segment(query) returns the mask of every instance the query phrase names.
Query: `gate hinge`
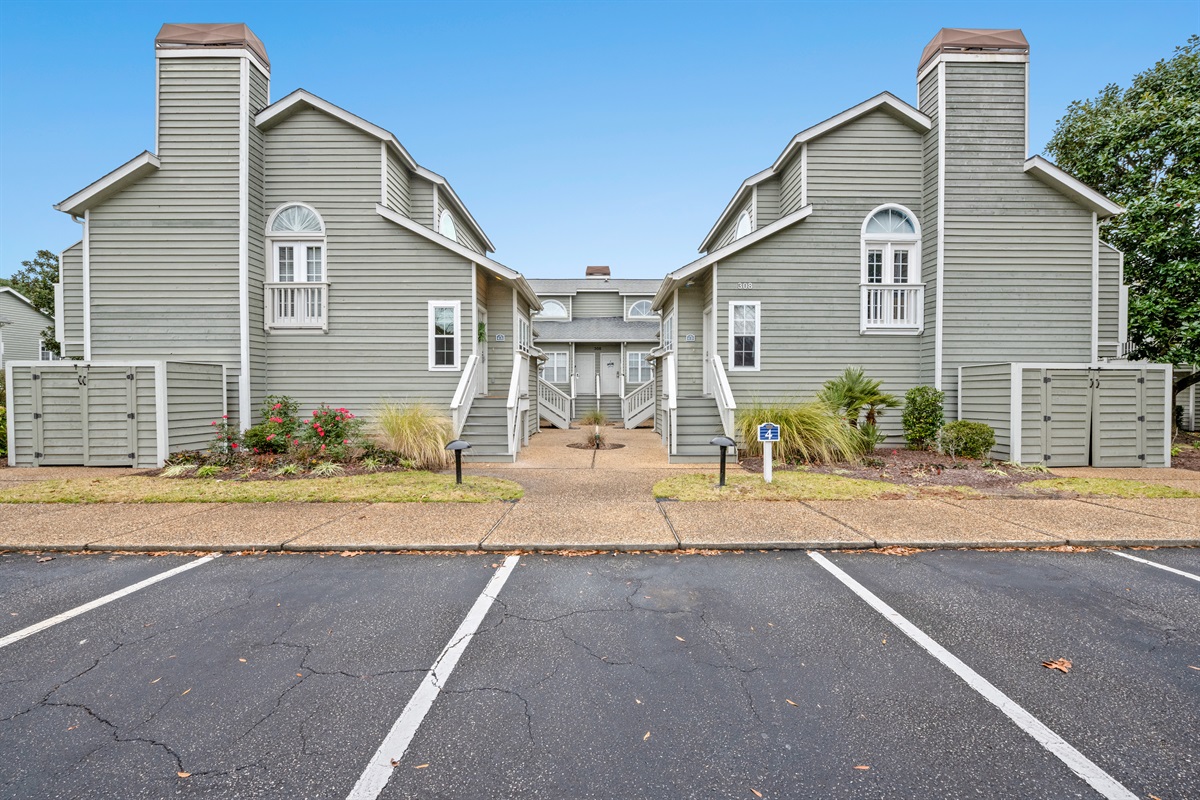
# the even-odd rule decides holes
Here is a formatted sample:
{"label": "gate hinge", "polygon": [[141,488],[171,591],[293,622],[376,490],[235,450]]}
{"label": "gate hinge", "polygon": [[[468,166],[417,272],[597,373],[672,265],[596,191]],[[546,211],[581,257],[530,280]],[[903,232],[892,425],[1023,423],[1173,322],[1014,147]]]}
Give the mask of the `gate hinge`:
{"label": "gate hinge", "polygon": [[1139,460],[1143,460],[1144,461],[1146,457],[1145,454],[1140,454],[1138,457]]}
{"label": "gate hinge", "polygon": [[43,458],[43,454],[40,452],[35,452],[34,455],[35,459],[39,459]]}
{"label": "gate hinge", "polygon": [[1140,384],[1144,384],[1145,382],[1145,378],[1141,376],[1137,378],[1137,382]]}
{"label": "gate hinge", "polygon": [[36,373],[32,374],[32,379],[36,381],[40,379],[40,374]]}
{"label": "gate hinge", "polygon": [[131,420],[135,419],[135,413],[131,412],[127,414],[127,419]]}
{"label": "gate hinge", "polygon": [[1051,377],[1049,376],[1044,376],[1043,379],[1043,383],[1051,383]]}
{"label": "gate hinge", "polygon": [[132,452],[128,454],[128,457],[131,459],[135,459],[137,454]]}
{"label": "gate hinge", "polygon": [[1138,422],[1144,422],[1145,420],[1145,416],[1143,415],[1139,415],[1137,419]]}
{"label": "gate hinge", "polygon": [[1049,415],[1044,415],[1043,421],[1047,422],[1051,421],[1051,416]]}
{"label": "gate hinge", "polygon": [[1051,455],[1049,454],[1044,454],[1043,457],[1043,461],[1047,461],[1051,460]]}
{"label": "gate hinge", "polygon": [[41,419],[42,415],[39,413],[35,412],[33,415],[33,419],[36,420]]}
{"label": "gate hinge", "polygon": [[134,374],[129,372],[126,376],[127,380],[133,380],[134,378]]}

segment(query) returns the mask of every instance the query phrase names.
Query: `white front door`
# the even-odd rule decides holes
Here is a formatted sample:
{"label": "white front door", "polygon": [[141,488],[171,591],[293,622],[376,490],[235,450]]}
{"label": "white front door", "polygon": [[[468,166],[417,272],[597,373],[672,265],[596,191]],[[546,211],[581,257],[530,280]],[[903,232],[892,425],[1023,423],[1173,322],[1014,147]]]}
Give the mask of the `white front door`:
{"label": "white front door", "polygon": [[620,352],[608,352],[601,355],[600,375],[601,383],[601,393],[607,397],[619,394],[619,379],[618,374],[620,367]]}
{"label": "white front door", "polygon": [[596,352],[589,349],[577,350],[576,357],[577,396],[581,398],[594,397],[596,390]]}

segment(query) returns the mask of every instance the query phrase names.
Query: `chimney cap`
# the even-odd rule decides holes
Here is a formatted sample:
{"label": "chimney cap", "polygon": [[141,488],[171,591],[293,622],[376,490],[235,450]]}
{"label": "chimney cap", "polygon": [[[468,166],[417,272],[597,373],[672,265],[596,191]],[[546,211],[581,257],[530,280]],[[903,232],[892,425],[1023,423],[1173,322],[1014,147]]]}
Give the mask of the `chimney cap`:
{"label": "chimney cap", "polygon": [[984,53],[1004,53],[1029,54],[1029,45],[1020,29],[975,29],[943,28],[936,34],[923,51],[918,68],[918,73],[933,58],[942,53],[961,53],[965,52]]}
{"label": "chimney cap", "polygon": [[262,60],[265,66],[270,66],[265,47],[261,40],[243,23],[165,23],[155,38],[155,49],[178,48],[247,48]]}
{"label": "chimney cap", "polygon": [[609,278],[611,275],[610,266],[587,266],[585,270],[585,277],[590,278]]}

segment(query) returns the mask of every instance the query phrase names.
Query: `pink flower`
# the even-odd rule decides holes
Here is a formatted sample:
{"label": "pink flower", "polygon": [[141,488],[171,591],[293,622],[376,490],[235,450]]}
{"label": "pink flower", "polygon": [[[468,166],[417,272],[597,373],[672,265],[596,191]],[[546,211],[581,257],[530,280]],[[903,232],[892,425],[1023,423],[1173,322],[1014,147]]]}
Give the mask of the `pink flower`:
{"label": "pink flower", "polygon": [[228,415],[227,414],[222,416],[222,419],[228,419]]}
{"label": "pink flower", "polygon": [[267,435],[266,438],[267,441],[271,441],[275,438],[277,434],[272,433],[272,434]]}
{"label": "pink flower", "polygon": [[212,420],[211,425],[216,426],[218,423],[215,421],[213,421]]}
{"label": "pink flower", "polygon": [[344,439],[343,442],[343,444],[349,444],[349,440],[348,439]]}
{"label": "pink flower", "polygon": [[282,418],[276,417],[271,417],[270,422],[277,424],[282,424],[283,421]]}
{"label": "pink flower", "polygon": [[277,403],[273,406],[273,410],[277,410],[281,408],[282,407],[282,403]]}
{"label": "pink flower", "polygon": [[327,448],[326,447],[323,443],[321,446],[320,444],[320,450],[323,451]]}
{"label": "pink flower", "polygon": [[235,442],[231,442],[230,444],[231,448],[232,448],[236,449],[239,445]]}

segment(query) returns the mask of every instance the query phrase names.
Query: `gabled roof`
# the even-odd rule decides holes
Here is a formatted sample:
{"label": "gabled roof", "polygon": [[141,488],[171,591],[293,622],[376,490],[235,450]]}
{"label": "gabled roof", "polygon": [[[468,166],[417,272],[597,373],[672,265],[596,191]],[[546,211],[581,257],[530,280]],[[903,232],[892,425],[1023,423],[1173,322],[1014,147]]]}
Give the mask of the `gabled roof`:
{"label": "gabled roof", "polygon": [[79,216],[87,209],[138,181],[144,176],[159,169],[161,164],[159,158],[147,150],[143,153],[74,194],[54,206],[55,209],[74,216]]}
{"label": "gabled roof", "polygon": [[661,282],[659,279],[640,279],[555,278],[551,279],[530,279],[530,285],[541,295],[574,295],[579,292],[603,291],[612,292],[622,295],[653,295],[657,290]]}
{"label": "gabled roof", "polygon": [[801,146],[867,114],[879,110],[885,112],[921,133],[928,132],[932,127],[932,121],[924,114],[888,92],[884,92],[799,133],[789,142],[772,166],[752,176],[744,181],[698,248],[699,252],[706,252],[718,231],[722,229],[737,209],[743,205],[747,196],[754,186],[780,173],[784,167],[798,151]]}
{"label": "gabled roof", "polygon": [[1100,219],[1105,219],[1125,212],[1125,208],[1109,199],[1083,182],[1073,177],[1046,159],[1040,156],[1033,156],[1025,161],[1023,170],[1027,173],[1097,214]]}
{"label": "gabled roof", "polygon": [[521,274],[446,237],[381,204],[376,204],[376,211],[384,218],[445,248],[471,262],[480,266],[499,277],[513,282],[521,294],[528,300],[535,311],[542,308],[541,302],[527,280]]}
{"label": "gabled roof", "polygon": [[310,108],[321,111],[342,121],[387,144],[408,168],[421,177],[437,185],[450,199],[455,209],[482,243],[487,252],[495,252],[495,247],[445,178],[419,165],[392,133],[303,89],[299,89],[267,107],[256,116],[254,122],[260,130],[266,131],[301,110]]}
{"label": "gabled roof", "polygon": [[9,294],[30,307],[34,311],[49,320],[50,316],[45,314],[39,309],[26,297],[11,287],[0,287],[0,294]]}
{"label": "gabled roof", "polygon": [[653,300],[652,308],[656,310],[661,309],[662,304],[670,293],[688,278],[703,269],[802,220],[812,213],[812,205],[810,204],[781,218],[770,224],[757,229],[723,247],[709,253],[683,267],[667,274]]}
{"label": "gabled roof", "polygon": [[660,326],[658,320],[642,321],[627,321],[622,317],[590,317],[571,320],[533,320],[535,339],[544,342],[649,342],[658,340]]}

